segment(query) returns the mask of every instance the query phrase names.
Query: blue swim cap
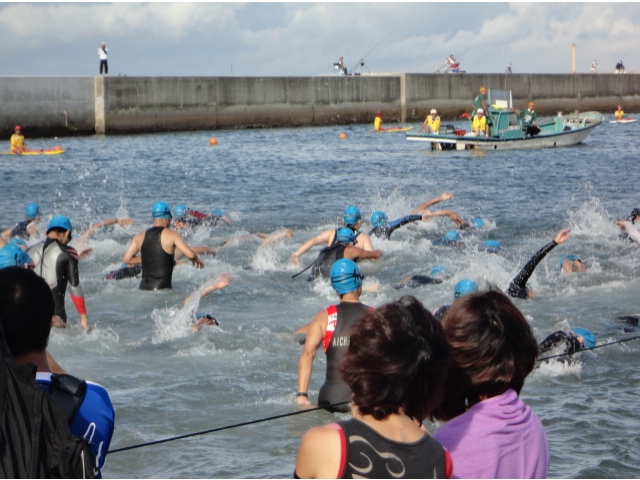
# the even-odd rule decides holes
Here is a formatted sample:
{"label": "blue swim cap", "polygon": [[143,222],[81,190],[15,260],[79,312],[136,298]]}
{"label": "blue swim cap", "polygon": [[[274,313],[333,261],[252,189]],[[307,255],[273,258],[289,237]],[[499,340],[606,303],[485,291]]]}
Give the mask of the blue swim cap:
{"label": "blue swim cap", "polygon": [[388,218],[385,213],[380,211],[375,211],[371,216],[371,222],[374,227],[377,227],[385,225],[388,221]]}
{"label": "blue swim cap", "polygon": [[55,215],[50,221],[47,227],[47,234],[51,230],[55,228],[59,228],[63,230],[72,231],[72,225],[68,217],[60,215]]}
{"label": "blue swim cap", "polygon": [[464,295],[475,292],[479,289],[475,281],[467,279],[463,279],[458,282],[455,286],[454,291],[454,298],[458,298]]}
{"label": "blue swim cap", "polygon": [[343,258],[335,262],[331,268],[329,274],[332,286],[337,293],[342,295],[350,292],[355,291],[361,287],[363,277],[360,273],[359,268],[356,263],[351,260]]}
{"label": "blue swim cap", "polygon": [[32,202],[32,203],[27,204],[25,208],[25,213],[26,219],[30,220],[35,218],[41,215],[40,206],[36,203]]}
{"label": "blue swim cap", "polygon": [[573,261],[580,260],[580,258],[576,255],[572,254],[568,254],[561,257],[560,256],[559,263],[559,268],[562,269],[563,263],[565,260],[569,260],[573,262]]}
{"label": "blue swim cap", "polygon": [[483,243],[483,249],[488,252],[493,253],[494,253],[498,252],[501,248],[501,246],[499,242],[495,240],[491,239],[488,240]]}
{"label": "blue swim cap", "polygon": [[596,346],[596,340],[594,334],[590,331],[586,329],[578,328],[574,328],[573,331],[577,336],[582,336],[584,340],[583,344],[584,344],[585,348],[592,348]]}
{"label": "blue swim cap", "polygon": [[21,238],[17,237],[13,237],[8,243],[9,244],[15,245],[24,250],[28,247],[28,245],[26,241]]}
{"label": "blue swim cap", "polygon": [[32,264],[33,262],[29,255],[23,250],[19,246],[12,244],[8,244],[1,248],[0,249],[0,269],[13,266],[20,266]]}
{"label": "blue swim cap", "polygon": [[180,204],[175,207],[174,212],[175,216],[179,218],[179,217],[183,217],[187,215],[187,208],[185,205],[181,204]]}
{"label": "blue swim cap", "polygon": [[224,215],[224,212],[222,210],[218,209],[214,209],[212,212],[213,215],[217,217],[220,217]]}
{"label": "blue swim cap", "polygon": [[340,243],[344,243],[348,244],[355,243],[356,239],[355,234],[353,230],[347,227],[344,227],[339,229],[336,235],[336,241]]}
{"label": "blue swim cap", "polygon": [[360,210],[354,206],[350,206],[345,209],[343,216],[344,224],[347,225],[353,225],[357,223],[357,222],[361,220],[361,215]]}
{"label": "blue swim cap", "polygon": [[475,217],[471,219],[470,223],[473,228],[482,228],[484,225],[484,221],[479,217]]}
{"label": "blue swim cap", "polygon": [[447,232],[443,239],[447,242],[455,242],[460,240],[460,236],[458,232],[456,230],[452,230],[448,232]]}
{"label": "blue swim cap", "polygon": [[158,201],[152,208],[152,217],[155,219],[171,219],[172,217],[171,211],[167,203],[162,201]]}
{"label": "blue swim cap", "polygon": [[429,276],[432,276],[440,274],[446,274],[447,271],[445,267],[440,265],[434,265],[431,270],[429,274]]}

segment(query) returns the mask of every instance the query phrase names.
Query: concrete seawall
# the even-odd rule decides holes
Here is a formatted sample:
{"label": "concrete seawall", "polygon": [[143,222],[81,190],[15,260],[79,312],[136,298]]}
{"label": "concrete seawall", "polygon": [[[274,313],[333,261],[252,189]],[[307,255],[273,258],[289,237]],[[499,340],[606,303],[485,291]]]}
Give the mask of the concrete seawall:
{"label": "concrete seawall", "polygon": [[558,111],[595,110],[610,114],[619,103],[627,111],[640,111],[640,74],[509,74],[381,74],[361,76],[275,77],[0,77],[0,134],[7,139],[16,124],[22,124],[26,137],[158,132],[244,128],[339,125],[370,123],[377,110],[382,110],[385,122],[421,122],[431,108],[436,108],[443,119],[454,119],[471,110],[471,103],[480,86],[511,91],[516,107],[524,107],[529,100],[535,100],[538,114],[551,115]]}

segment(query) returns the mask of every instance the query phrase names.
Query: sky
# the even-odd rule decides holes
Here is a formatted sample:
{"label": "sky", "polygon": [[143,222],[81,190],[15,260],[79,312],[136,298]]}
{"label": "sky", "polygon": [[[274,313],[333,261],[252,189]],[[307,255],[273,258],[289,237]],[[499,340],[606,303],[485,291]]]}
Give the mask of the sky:
{"label": "sky", "polygon": [[591,64],[596,59],[599,72],[613,72],[616,62],[623,60],[627,71],[640,71],[640,3],[542,2],[533,3],[385,2],[268,3],[264,2],[160,3],[115,2],[111,3],[0,3],[0,75],[81,76],[97,75],[99,67],[97,51],[102,41],[108,46],[109,75],[149,76],[307,76],[336,74],[333,65],[342,55],[350,72],[373,73],[405,72],[410,73],[432,73],[442,67],[449,54],[454,54],[460,63],[460,69],[470,73],[502,73],[511,63],[513,73],[570,73],[572,69],[572,45],[575,44],[576,72],[589,72]]}

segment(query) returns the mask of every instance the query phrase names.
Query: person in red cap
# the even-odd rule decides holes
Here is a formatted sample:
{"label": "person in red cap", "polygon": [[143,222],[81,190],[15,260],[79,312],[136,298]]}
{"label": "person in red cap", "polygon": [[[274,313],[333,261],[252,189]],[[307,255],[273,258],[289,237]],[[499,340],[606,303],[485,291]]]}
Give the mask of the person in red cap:
{"label": "person in red cap", "polygon": [[374,131],[379,132],[379,131],[383,131],[385,130],[383,126],[382,118],[382,114],[380,111],[376,111],[376,116],[374,120]]}
{"label": "person in red cap", "polygon": [[21,126],[17,125],[15,128],[15,133],[11,137],[10,142],[11,148],[11,152],[15,154],[20,154],[26,151],[25,143],[24,138],[21,131]]}

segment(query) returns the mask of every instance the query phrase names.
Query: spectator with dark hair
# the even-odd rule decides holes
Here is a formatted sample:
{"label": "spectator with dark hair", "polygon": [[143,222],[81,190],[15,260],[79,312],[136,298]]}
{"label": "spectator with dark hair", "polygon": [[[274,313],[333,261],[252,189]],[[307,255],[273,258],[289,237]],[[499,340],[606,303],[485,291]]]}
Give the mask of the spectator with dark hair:
{"label": "spectator with dark hair", "polygon": [[[102,386],[91,382],[86,382],[69,375],[55,375],[50,372],[60,369],[46,351],[50,334],[51,322],[55,309],[54,297],[51,290],[45,281],[31,270],[18,266],[0,269],[0,320],[4,329],[7,344],[17,365],[21,366],[31,364],[37,368],[36,381],[44,386],[58,402],[65,413],[71,431],[75,436],[85,438],[91,445],[99,475],[113,434],[115,415],[108,393]],[[73,393],[65,387],[73,386]]]}
{"label": "spectator with dark hair", "polygon": [[442,324],[451,348],[451,364],[446,382],[444,399],[431,417],[447,422],[436,431],[434,437],[450,450],[457,478],[546,478],[550,460],[549,448],[544,428],[536,415],[519,397],[526,378],[534,367],[537,356],[538,346],[531,328],[522,314],[506,295],[495,290],[466,294],[456,300],[445,315]]}
{"label": "spectator with dark hair", "polygon": [[452,478],[452,467],[450,455],[421,425],[422,421],[431,414],[442,398],[444,381],[449,361],[449,348],[442,328],[418,300],[411,296],[405,296],[399,300],[370,311],[354,325],[347,351],[340,367],[341,376],[352,391],[352,419],[310,429],[302,438],[297,457],[295,471],[296,478]]}

